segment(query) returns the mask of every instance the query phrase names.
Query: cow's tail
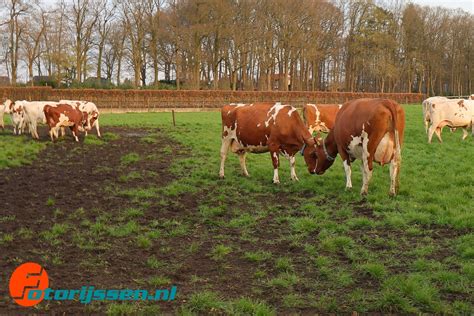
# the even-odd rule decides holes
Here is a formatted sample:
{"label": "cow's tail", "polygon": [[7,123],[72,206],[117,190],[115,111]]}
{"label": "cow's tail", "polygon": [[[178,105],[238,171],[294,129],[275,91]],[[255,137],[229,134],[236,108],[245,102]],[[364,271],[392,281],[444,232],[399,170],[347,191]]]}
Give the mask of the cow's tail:
{"label": "cow's tail", "polygon": [[395,182],[396,180],[396,191],[398,191],[399,183],[400,171],[402,159],[401,153],[401,149],[400,132],[398,129],[398,120],[397,109],[393,101],[387,101],[389,102],[384,102],[384,106],[390,111],[392,118],[392,122],[394,133],[395,146],[395,150],[394,154],[393,161],[397,166],[398,172],[397,171]]}

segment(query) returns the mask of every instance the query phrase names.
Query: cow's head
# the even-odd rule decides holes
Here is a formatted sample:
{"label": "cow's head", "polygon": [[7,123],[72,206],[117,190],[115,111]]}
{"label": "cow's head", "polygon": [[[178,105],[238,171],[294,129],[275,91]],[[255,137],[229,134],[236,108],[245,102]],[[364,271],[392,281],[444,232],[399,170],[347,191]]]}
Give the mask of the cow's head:
{"label": "cow's head", "polygon": [[89,116],[89,122],[88,124],[89,130],[93,127],[96,121],[98,120],[99,114],[97,111],[92,111]]}
{"label": "cow's head", "polygon": [[4,111],[4,112],[8,114],[11,113],[11,109],[13,102],[9,99],[8,99],[3,103]]}
{"label": "cow's head", "polygon": [[313,137],[313,138],[306,140],[305,143],[304,147],[302,151],[302,154],[304,157],[305,162],[308,168],[309,173],[314,174],[316,171],[317,161],[316,148],[319,141],[317,137]]}
{"label": "cow's head", "polygon": [[[309,148],[306,154],[308,156],[310,165],[307,160],[307,162],[310,173],[315,174],[322,175],[327,169],[331,167],[335,160],[337,152],[337,149],[331,147],[335,146],[327,139],[329,138],[323,139],[317,136],[316,136],[317,143],[311,148]],[[306,161],[306,155],[305,158]]]}
{"label": "cow's head", "polygon": [[87,112],[81,112],[82,116],[81,123],[78,127],[78,130],[81,132],[87,131],[91,129],[89,123],[89,116]]}
{"label": "cow's head", "polygon": [[23,102],[25,101],[19,101],[11,102],[10,100],[10,111],[8,111],[12,114],[23,115]]}

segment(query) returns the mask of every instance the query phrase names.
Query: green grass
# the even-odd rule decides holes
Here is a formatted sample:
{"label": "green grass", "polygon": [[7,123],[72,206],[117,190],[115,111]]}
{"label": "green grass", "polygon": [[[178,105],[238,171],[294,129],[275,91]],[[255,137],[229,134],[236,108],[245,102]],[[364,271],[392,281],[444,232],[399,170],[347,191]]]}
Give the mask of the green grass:
{"label": "green grass", "polygon": [[212,249],[211,255],[214,260],[219,261],[224,260],[224,258],[232,252],[232,248],[228,246],[221,244],[217,245]]}
{"label": "green grass", "polygon": [[135,153],[128,153],[130,154],[123,155],[120,160],[123,165],[127,165],[135,163],[141,160],[139,154]]}
{"label": "green grass", "polygon": [[263,262],[271,258],[272,256],[273,255],[269,252],[265,251],[258,251],[254,252],[245,252],[244,256],[245,258],[246,259],[253,262]]}
{"label": "green grass", "polygon": [[45,148],[47,143],[34,141],[28,135],[17,136],[13,136],[10,130],[6,131],[0,132],[0,169],[12,167],[17,167],[26,164],[31,164],[39,152]]}

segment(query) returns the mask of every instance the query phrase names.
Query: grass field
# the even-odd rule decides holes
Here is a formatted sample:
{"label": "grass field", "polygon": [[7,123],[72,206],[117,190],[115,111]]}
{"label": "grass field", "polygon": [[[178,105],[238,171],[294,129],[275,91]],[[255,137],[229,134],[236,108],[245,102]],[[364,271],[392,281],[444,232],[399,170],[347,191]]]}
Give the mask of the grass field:
{"label": "grass field", "polygon": [[[199,313],[249,314],[357,312],[428,313],[471,314],[474,310],[474,138],[461,141],[461,131],[451,134],[446,128],[443,134],[444,143],[427,144],[421,117],[421,105],[405,106],[407,121],[402,157],[400,195],[389,198],[389,167],[376,166],[367,198],[360,198],[361,173],[356,162],[353,169],[353,191],[345,191],[345,176],[340,158],[323,176],[309,175],[301,156],[297,161],[298,183],[291,182],[288,163],[283,160],[280,169],[280,185],[272,185],[273,170],[269,154],[248,155],[249,179],[241,176],[237,155],[229,154],[226,165],[226,179],[218,180],[220,139],[220,113],[176,113],[177,126],[173,128],[170,113],[113,114],[103,115],[101,121],[106,136],[104,141],[90,136],[84,144],[72,144],[71,138],[49,146],[46,137],[39,143],[23,138],[0,134],[0,168],[12,167],[4,173],[22,169],[19,164],[31,164],[30,169],[45,159],[55,159],[43,153],[53,150],[70,152],[82,158],[75,167],[80,168],[97,149],[117,146],[116,161],[107,166],[107,157],[93,172],[108,174],[107,183],[94,189],[110,200],[119,199],[121,204],[99,205],[92,210],[58,203],[62,196],[43,196],[44,202],[36,212],[43,217],[39,224],[31,223],[26,217],[0,210],[0,248],[11,254],[22,251],[19,245],[35,236],[46,245],[35,252],[32,258],[46,267],[48,273],[77,273],[79,282],[94,280],[93,286],[119,288],[155,288],[175,283],[178,287],[177,301],[163,305],[140,302],[91,304],[85,307],[88,312],[107,311],[112,314],[174,312],[185,315]],[[12,257],[6,257],[2,279],[21,262],[32,260],[26,251]],[[99,278],[94,276],[119,264],[128,272],[120,277]],[[137,131],[134,140],[142,145],[125,144],[124,130]],[[40,305],[38,311],[62,311],[67,305]],[[86,187],[78,198],[92,194]],[[1,191],[7,192],[9,188],[0,184]],[[116,258],[117,248],[123,256]],[[66,158],[56,155],[58,161]]]}

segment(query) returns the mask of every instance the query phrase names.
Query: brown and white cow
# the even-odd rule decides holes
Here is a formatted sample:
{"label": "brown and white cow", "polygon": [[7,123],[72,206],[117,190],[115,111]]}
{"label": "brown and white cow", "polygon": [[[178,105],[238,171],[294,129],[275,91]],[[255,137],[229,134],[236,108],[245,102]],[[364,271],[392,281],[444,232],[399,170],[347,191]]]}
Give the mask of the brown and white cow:
{"label": "brown and white cow", "polygon": [[428,143],[430,143],[435,132],[439,142],[442,142],[441,133],[443,127],[447,126],[453,129],[458,128],[462,128],[463,132],[463,141],[468,135],[467,129],[473,128],[474,112],[474,100],[455,99],[453,100],[441,100],[432,102],[429,113],[430,113],[431,125],[428,131]]}
{"label": "brown and white cow", "polygon": [[338,112],[342,106],[342,104],[306,104],[303,108],[303,116],[310,133],[317,132],[321,132],[328,133],[334,126],[335,119]]}
{"label": "brown and white cow", "polygon": [[27,124],[25,121],[25,117],[24,110],[22,103],[19,101],[14,102],[8,99],[4,104],[5,106],[5,113],[9,113],[13,128],[13,134],[16,135],[21,135],[24,131]]}
{"label": "brown and white cow", "polygon": [[336,118],[334,129],[330,131],[325,140],[315,148],[305,148],[305,155],[312,157],[310,166],[316,174],[322,174],[333,164],[338,153],[342,158],[346,176],[346,188],[352,188],[351,175],[351,162],[357,159],[362,159],[363,186],[362,184],[361,195],[367,194],[370,180],[372,176],[373,162],[377,162],[382,165],[390,163],[390,174],[391,180],[390,195],[396,195],[399,187],[399,175],[401,163],[401,146],[403,141],[405,122],[405,114],[401,106],[394,101],[386,99],[357,99],[345,103],[339,112]]}
{"label": "brown and white cow", "polygon": [[295,155],[305,146],[314,148],[315,144],[315,140],[309,132],[295,108],[289,105],[284,105],[280,103],[255,103],[253,104],[233,104],[224,106],[221,110],[222,122],[222,144],[220,152],[221,160],[219,176],[224,178],[224,167],[229,147],[234,153],[238,154],[243,175],[248,176],[245,159],[247,152],[258,153],[270,152],[274,170],[273,183],[280,183],[278,172],[279,162],[279,153],[283,154],[290,161],[291,175],[291,180],[298,181],[295,170]]}
{"label": "brown and white cow", "polygon": [[52,141],[54,142],[55,138],[58,138],[58,132],[61,127],[70,127],[71,130],[76,142],[79,142],[78,135],[79,131],[84,132],[84,127],[87,123],[87,113],[79,110],[75,107],[68,104],[57,104],[52,105],[44,105],[44,114],[46,118],[46,121],[50,128],[49,133]]}
{"label": "brown and white cow", "polygon": [[88,113],[88,123],[85,129],[85,135],[88,136],[88,131],[95,127],[97,135],[100,139],[101,136],[99,122],[99,111],[97,106],[93,103],[88,101],[72,100],[60,100],[59,103],[64,104],[69,104],[77,107],[80,111]]}

